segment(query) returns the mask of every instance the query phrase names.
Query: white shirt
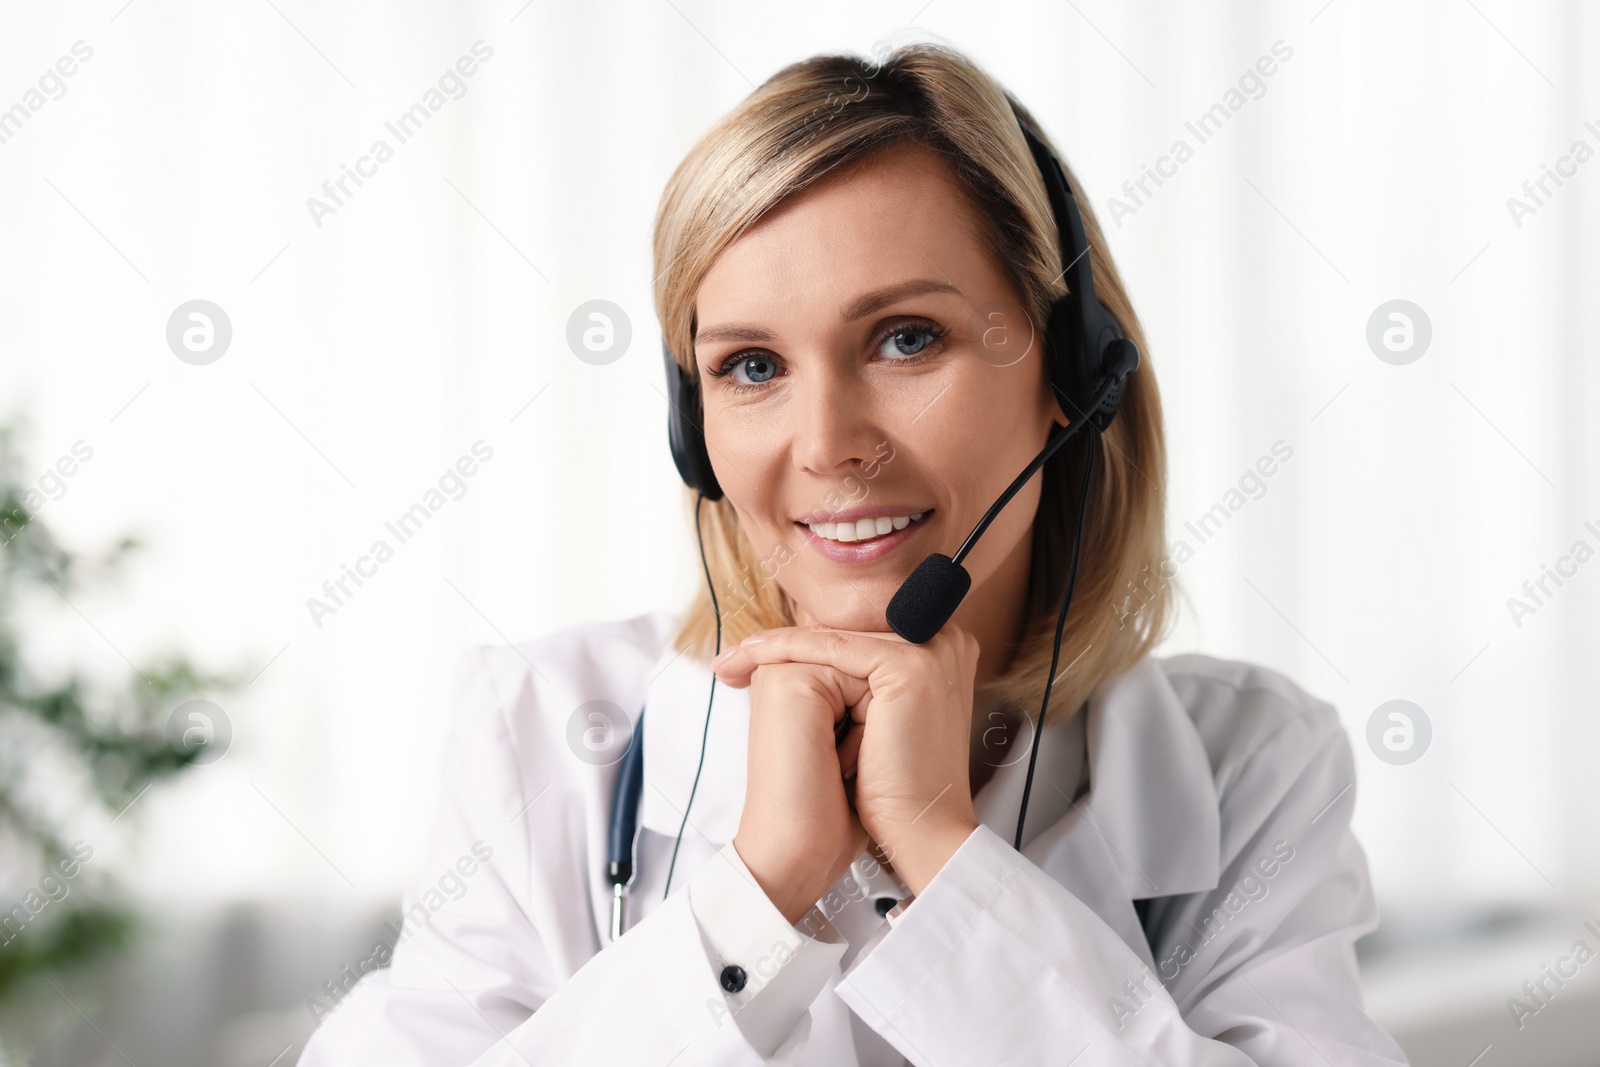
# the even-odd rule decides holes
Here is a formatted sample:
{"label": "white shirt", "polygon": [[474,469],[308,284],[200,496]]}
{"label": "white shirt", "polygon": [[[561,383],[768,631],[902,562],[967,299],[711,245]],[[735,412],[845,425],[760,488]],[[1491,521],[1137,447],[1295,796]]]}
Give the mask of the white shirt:
{"label": "white shirt", "polygon": [[[1011,848],[1031,735],[973,798],[980,824],[925,888],[890,920],[879,916],[876,899],[910,895],[903,883],[864,856],[800,922],[790,926],[753,881],[732,846],[745,792],[748,691],[716,686],[705,760],[666,900],[661,895],[699,757],[712,676],[708,666],[667,648],[676,619],[662,613],[578,627],[514,648],[484,648],[467,658],[445,768],[445,799],[424,869],[402,899],[408,918],[390,964],[312,1006],[323,1018],[299,1061],[303,1067],[562,1064],[739,1065],[777,1062],[820,1067],[998,1064],[1114,1065],[1405,1064],[1401,1049],[1363,1011],[1353,944],[1379,922],[1364,855],[1348,827],[1355,800],[1353,754],[1335,711],[1270,669],[1200,656],[1148,658],[1097,688],[1080,716],[1051,708],[1036,768],[1021,854]],[[623,739],[598,761],[582,741],[597,700],[615,704],[631,723],[647,706],[641,827],[627,933],[612,944],[605,847]],[[726,993],[719,978],[730,962],[746,971],[745,989]],[[1149,942],[1132,902],[1149,898]]]}

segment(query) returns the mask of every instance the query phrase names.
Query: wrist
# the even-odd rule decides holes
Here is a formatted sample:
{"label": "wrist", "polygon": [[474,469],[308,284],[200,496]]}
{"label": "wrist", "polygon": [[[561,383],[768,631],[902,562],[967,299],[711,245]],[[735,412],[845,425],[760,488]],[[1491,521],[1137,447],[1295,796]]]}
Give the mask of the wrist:
{"label": "wrist", "polygon": [[914,896],[922,896],[927,886],[978,826],[978,821],[974,818],[930,827],[913,838],[908,836],[906,846],[894,853],[895,870]]}
{"label": "wrist", "polygon": [[780,877],[773,877],[763,873],[764,866],[758,857],[754,866],[751,862],[752,857],[740,844],[737,834],[732,843],[746,869],[769,901],[791,925],[795,925],[810,909],[816,898],[802,901],[789,888],[796,880]]}

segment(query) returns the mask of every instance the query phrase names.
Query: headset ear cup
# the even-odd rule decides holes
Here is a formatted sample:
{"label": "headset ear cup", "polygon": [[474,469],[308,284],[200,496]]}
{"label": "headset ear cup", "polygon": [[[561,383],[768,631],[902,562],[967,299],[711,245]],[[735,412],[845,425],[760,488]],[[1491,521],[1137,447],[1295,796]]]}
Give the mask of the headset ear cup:
{"label": "headset ear cup", "polygon": [[709,501],[721,500],[723,492],[712,468],[702,429],[703,413],[699,388],[691,374],[680,367],[663,338],[662,344],[667,383],[669,448],[676,467],[685,484],[696,490]]}
{"label": "headset ear cup", "polygon": [[1089,243],[1073,192],[1058,158],[1029,128],[1018,113],[1019,124],[1042,178],[1057,228],[1059,246],[1069,292],[1052,306],[1047,333],[1051,350],[1051,377],[1064,413],[1071,420],[1085,419],[1102,432],[1116,414],[1128,375],[1138,368],[1138,348],[1124,336],[1114,316],[1095,293]]}
{"label": "headset ear cup", "polygon": [[1056,393],[1055,398],[1070,422],[1077,422],[1088,414],[1084,408],[1091,383],[1081,363],[1081,346],[1076,340],[1079,330],[1071,297],[1063,297],[1052,305],[1046,331],[1050,379]]}
{"label": "headset ear cup", "polygon": [[1106,396],[1098,414],[1102,420],[1101,429],[1105,429],[1116,415],[1125,392],[1128,378],[1139,366],[1139,355],[1137,346],[1129,339],[1119,336],[1109,342],[1104,351],[1103,365],[1106,373],[1114,382],[1114,386]]}

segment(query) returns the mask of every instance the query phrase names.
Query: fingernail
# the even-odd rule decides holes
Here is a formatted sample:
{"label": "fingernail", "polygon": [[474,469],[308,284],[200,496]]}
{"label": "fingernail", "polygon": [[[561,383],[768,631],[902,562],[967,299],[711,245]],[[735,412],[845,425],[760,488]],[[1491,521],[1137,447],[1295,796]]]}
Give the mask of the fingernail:
{"label": "fingernail", "polygon": [[738,650],[735,648],[731,648],[723,651],[716,655],[711,661],[712,666],[718,666],[729,659],[733,653]]}
{"label": "fingernail", "polygon": [[741,646],[749,646],[761,643],[766,640],[765,635],[759,634],[755,634],[746,638],[741,642]]}

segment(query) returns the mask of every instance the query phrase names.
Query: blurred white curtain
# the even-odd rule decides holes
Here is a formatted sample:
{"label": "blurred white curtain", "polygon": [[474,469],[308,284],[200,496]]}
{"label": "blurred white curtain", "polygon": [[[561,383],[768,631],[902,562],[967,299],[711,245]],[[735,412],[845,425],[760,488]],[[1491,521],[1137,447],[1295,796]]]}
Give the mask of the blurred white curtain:
{"label": "blurred white curtain", "polygon": [[[1595,197],[1600,161],[1583,164],[1518,224],[1506,204],[1581,141],[1600,149],[1600,95],[1588,63],[1600,17],[1586,6],[1472,2],[1180,5],[923,2],[751,6],[701,0],[622,4],[177,4],[118,0],[99,6],[7,9],[0,43],[11,99],[81,38],[95,54],[0,150],[3,391],[34,418],[40,471],[82,437],[96,453],[45,516],[84,542],[138,523],[157,547],[123,595],[38,612],[61,651],[117,669],[172,640],[265,670],[226,704],[236,737],[228,758],[140,801],[151,832],[141,876],[150,893],[388,898],[414,869],[434,803],[451,674],[460,649],[682,604],[700,576],[664,436],[661,364],[649,294],[651,217],[667,175],[709,123],[782,65],[821,51],[867,52],[893,34],[933,35],[969,52],[1040,115],[1086,187],[1146,326],[1169,429],[1171,538],[1194,549],[1177,574],[1189,602],[1167,652],[1199,651],[1271,664],[1340,708],[1358,752],[1358,825],[1382,899],[1396,911],[1577,900],[1600,889],[1600,732],[1591,691],[1600,565],[1582,566],[1518,626],[1506,603],[1581,540],[1600,549],[1600,446],[1585,414],[1597,391]],[[479,441],[494,451],[425,527],[319,625],[306,606]],[[163,334],[174,307],[198,297],[224,307],[235,331],[229,353],[205,368],[174,359]],[[1382,762],[1366,744],[1368,716],[1389,699],[1414,701],[1431,721],[1431,748],[1409,766]],[[603,367],[577,360],[564,340],[572,311],[599,298],[624,308],[633,334],[624,357]],[[1432,328],[1429,348],[1406,366],[1381,361],[1367,343],[1369,317],[1397,298],[1420,306]],[[359,162],[480,40],[493,51],[384,163]],[[319,225],[306,201],[362,165],[371,173]],[[1220,503],[1229,517],[1202,543],[1185,528]],[[1245,476],[1275,445],[1293,454],[1257,485]],[[1227,115],[1203,141],[1188,128],[1219,103]],[[1131,196],[1146,167],[1171,175]],[[1181,138],[1192,150],[1180,164],[1162,162]]]}

